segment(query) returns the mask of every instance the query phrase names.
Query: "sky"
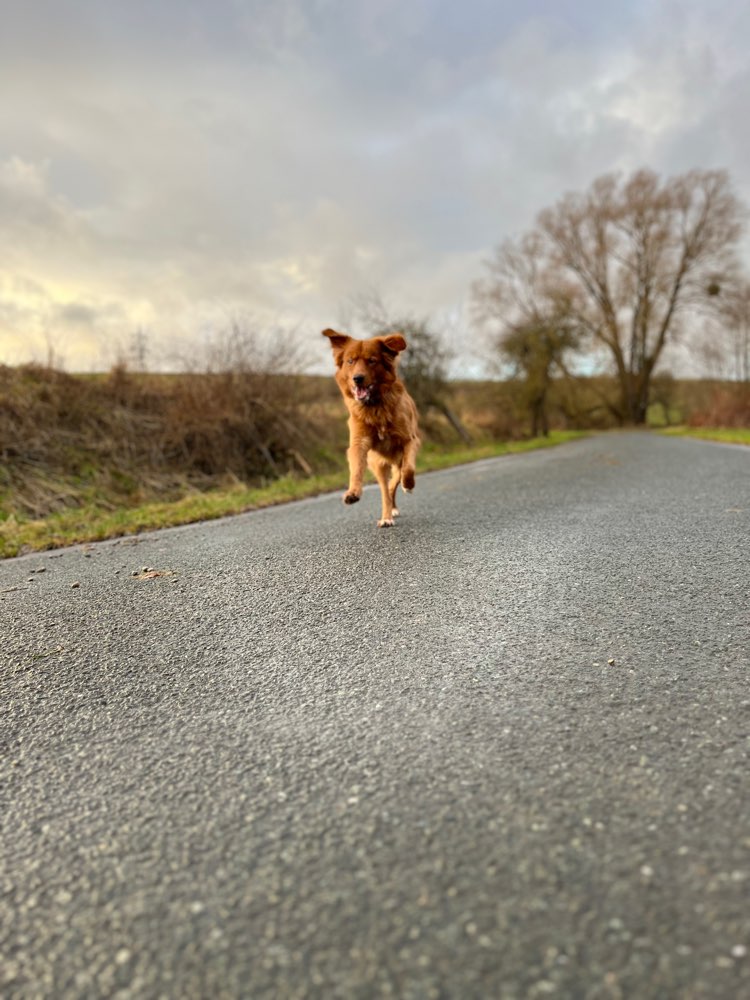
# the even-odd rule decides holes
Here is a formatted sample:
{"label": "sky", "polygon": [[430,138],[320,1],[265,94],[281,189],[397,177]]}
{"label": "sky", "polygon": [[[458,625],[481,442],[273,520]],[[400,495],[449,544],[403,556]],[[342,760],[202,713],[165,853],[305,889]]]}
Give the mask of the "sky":
{"label": "sky", "polygon": [[451,336],[459,354],[471,355],[479,335],[470,324],[470,290],[495,245],[528,229],[539,211],[606,172],[648,166],[667,176],[699,168],[727,167],[738,195],[750,204],[750,8],[746,0],[623,0],[616,4],[567,0],[146,0],[0,0],[0,364],[53,358],[70,371],[104,370],[129,351],[139,330],[150,368],[168,368],[234,322],[265,330],[288,328],[311,350],[312,365],[330,366],[319,331],[353,321],[352,300],[377,291],[394,315],[429,316]]}

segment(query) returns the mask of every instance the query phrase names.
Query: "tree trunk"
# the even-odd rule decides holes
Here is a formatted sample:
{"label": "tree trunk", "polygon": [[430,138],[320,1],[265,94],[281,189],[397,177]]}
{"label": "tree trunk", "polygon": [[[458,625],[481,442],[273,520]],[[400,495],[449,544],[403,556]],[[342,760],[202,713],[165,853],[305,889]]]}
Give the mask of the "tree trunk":
{"label": "tree trunk", "polygon": [[534,398],[531,403],[532,425],[532,437],[538,437],[541,429],[542,436],[547,437],[549,433],[549,427],[544,395],[543,397]]}
{"label": "tree trunk", "polygon": [[463,442],[468,445],[472,440],[470,435],[459,419],[453,412],[447,404],[439,400],[433,400],[428,404],[432,406],[444,415]]}
{"label": "tree trunk", "polygon": [[622,410],[625,418],[623,422],[636,426],[643,426],[646,422],[650,395],[651,367],[647,362],[642,371],[635,373],[627,371],[621,379],[621,390]]}
{"label": "tree trunk", "polygon": [[538,433],[538,409],[536,401],[533,401],[531,406],[532,420],[532,436],[533,438],[537,437]]}

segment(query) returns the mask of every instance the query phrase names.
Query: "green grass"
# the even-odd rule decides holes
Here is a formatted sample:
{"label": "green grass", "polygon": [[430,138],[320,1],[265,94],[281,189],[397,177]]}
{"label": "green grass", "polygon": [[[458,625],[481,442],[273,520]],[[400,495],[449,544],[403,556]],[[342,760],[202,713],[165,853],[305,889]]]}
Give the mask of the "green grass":
{"label": "green grass", "polygon": [[[346,471],[343,464],[340,471],[303,478],[287,476],[260,488],[249,488],[241,484],[200,493],[195,492],[173,502],[151,502],[139,506],[121,507],[113,510],[92,500],[76,507],[71,507],[39,520],[20,518],[12,514],[0,522],[0,558],[81,543],[97,541],[241,513],[346,488]],[[583,431],[552,432],[548,437],[515,442],[494,443],[444,450],[427,444],[420,453],[417,471],[426,472],[498,456],[549,447],[585,436]]]}
{"label": "green grass", "polygon": [[587,431],[552,431],[548,437],[540,437],[518,441],[504,442],[496,442],[447,450],[428,444],[423,445],[418,457],[417,472],[431,471],[508,454],[521,453],[553,446],[587,436]]}
{"label": "green grass", "polygon": [[750,428],[719,428],[679,426],[661,429],[660,433],[672,436],[686,436],[706,440],[743,445],[750,445]]}
{"label": "green grass", "polygon": [[647,412],[646,422],[649,427],[656,428],[663,428],[672,427],[679,424],[683,417],[682,412],[679,408],[672,406],[668,408],[662,403],[654,403],[649,405]]}

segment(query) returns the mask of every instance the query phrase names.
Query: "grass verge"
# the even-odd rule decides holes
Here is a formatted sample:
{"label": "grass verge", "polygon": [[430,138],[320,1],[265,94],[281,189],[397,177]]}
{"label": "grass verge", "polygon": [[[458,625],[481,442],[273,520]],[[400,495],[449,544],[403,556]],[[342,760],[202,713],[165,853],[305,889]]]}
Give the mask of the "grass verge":
{"label": "grass verge", "polygon": [[679,426],[660,429],[660,433],[670,436],[686,436],[699,439],[742,445],[750,445],[750,428],[719,428]]}
{"label": "grass verge", "polygon": [[[240,484],[228,488],[192,493],[174,502],[155,502],[113,510],[99,506],[94,502],[64,510],[39,520],[17,518],[12,515],[0,523],[0,558],[87,542],[92,542],[241,513],[345,488],[346,471],[343,465],[340,471],[305,478],[286,476],[259,488],[250,488]],[[426,445],[420,454],[417,472],[427,472],[498,456],[550,447],[586,436],[584,431],[551,432],[548,437],[515,442],[493,443],[447,450]]]}

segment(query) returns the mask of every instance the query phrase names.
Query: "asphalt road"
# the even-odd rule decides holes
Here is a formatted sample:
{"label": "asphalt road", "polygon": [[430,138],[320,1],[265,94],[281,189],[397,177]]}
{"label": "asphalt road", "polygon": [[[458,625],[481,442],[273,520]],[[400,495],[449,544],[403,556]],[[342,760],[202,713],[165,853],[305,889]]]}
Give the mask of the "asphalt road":
{"label": "asphalt road", "polygon": [[372,489],[350,510],[332,496],[217,522],[0,563],[0,742],[2,749],[0,892],[0,994],[5,998],[503,998],[728,998],[750,998],[750,449],[635,434],[617,434],[421,477],[396,529],[377,530],[378,498]]}

